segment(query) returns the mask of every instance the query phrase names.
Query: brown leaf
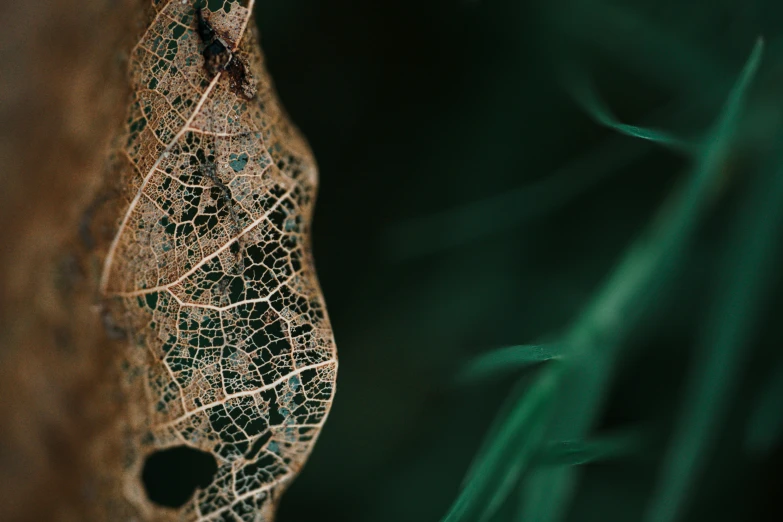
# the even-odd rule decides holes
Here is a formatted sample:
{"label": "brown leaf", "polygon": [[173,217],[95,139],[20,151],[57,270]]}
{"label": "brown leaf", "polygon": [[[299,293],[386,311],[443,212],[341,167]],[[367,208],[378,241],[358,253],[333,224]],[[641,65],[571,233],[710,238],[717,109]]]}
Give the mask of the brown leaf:
{"label": "brown leaf", "polygon": [[[123,493],[139,515],[148,520],[228,520],[271,520],[280,495],[304,464],[326,418],[332,401],[337,367],[335,345],[310,253],[310,224],[316,192],[317,170],[310,150],[281,109],[265,71],[252,18],[253,2],[226,1],[224,11],[201,12],[189,2],[174,0],[160,3],[149,27],[131,53],[129,68],[134,95],[113,161],[124,200],[116,234],[107,251],[100,284],[118,325],[129,334],[122,383],[129,402]],[[146,458],[180,445],[213,455],[217,468],[214,478],[181,506],[160,507],[141,482]]]}

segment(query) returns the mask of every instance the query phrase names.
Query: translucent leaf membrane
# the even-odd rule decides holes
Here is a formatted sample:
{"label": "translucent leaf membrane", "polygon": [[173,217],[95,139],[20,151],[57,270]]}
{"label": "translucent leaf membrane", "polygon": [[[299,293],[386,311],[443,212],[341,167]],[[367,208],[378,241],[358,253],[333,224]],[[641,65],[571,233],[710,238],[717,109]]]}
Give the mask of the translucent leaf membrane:
{"label": "translucent leaf membrane", "polygon": [[[132,52],[129,65],[133,96],[115,159],[124,203],[116,234],[106,256],[101,286],[118,321],[128,332],[129,342],[122,383],[130,400],[123,491],[138,516],[148,520],[214,521],[270,521],[282,492],[300,470],[312,448],[331,406],[337,367],[335,345],[310,252],[310,224],[317,186],[317,170],[309,148],[284,115],[265,72],[252,19],[253,1],[198,2],[175,0],[155,2],[154,19]],[[142,469],[150,456],[181,445],[213,456],[218,466],[211,481],[201,482],[184,505],[173,507],[151,501],[142,481]]]}

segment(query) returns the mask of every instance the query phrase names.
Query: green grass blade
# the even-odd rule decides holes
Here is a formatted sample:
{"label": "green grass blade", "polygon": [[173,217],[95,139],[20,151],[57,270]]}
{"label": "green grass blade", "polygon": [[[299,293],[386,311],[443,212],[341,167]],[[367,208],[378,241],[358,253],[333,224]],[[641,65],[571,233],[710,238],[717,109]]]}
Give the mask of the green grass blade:
{"label": "green grass blade", "polygon": [[641,433],[637,431],[630,431],[581,441],[563,441],[547,444],[536,457],[536,466],[575,466],[627,456],[638,451],[643,446]]}
{"label": "green grass blade", "polygon": [[571,16],[560,18],[570,34],[578,37],[580,43],[596,49],[651,82],[674,92],[686,92],[699,96],[705,91],[705,78],[725,89],[732,83],[732,70],[717,57],[701,46],[698,40],[657,24],[627,3],[602,2],[599,10],[593,0],[573,2]]}
{"label": "green grass blade", "polygon": [[764,47],[763,39],[759,38],[756,43],[747,62],[744,67],[737,82],[731,91],[727,100],[723,117],[719,119],[715,134],[714,139],[722,141],[730,141],[738,124],[738,120],[744,106],[748,91],[755,77],[759,67],[763,53]]}
{"label": "green grass blade", "polygon": [[[564,377],[556,418],[560,420],[547,435],[551,440],[584,439],[595,421],[610,381],[623,335],[650,304],[654,288],[660,287],[674,268],[708,203],[732,143],[745,96],[759,64],[762,46],[760,41],[754,49],[705,145],[700,151],[692,173],[682,190],[675,193],[656,220],[648,237],[633,246],[593,302],[576,322],[569,333],[568,373]],[[528,479],[522,490],[521,504],[517,521],[553,522],[561,519],[571,499],[577,480],[574,468],[537,469]]]}
{"label": "green grass blade", "polygon": [[554,399],[560,371],[556,365],[551,365],[541,372],[533,383],[516,403],[511,413],[502,423],[485,446],[487,451],[473,466],[461,492],[442,522],[454,522],[489,518],[508,494],[513,486],[515,477],[522,473],[539,448],[552,411],[551,404]]}
{"label": "green grass blade", "polygon": [[622,123],[598,97],[589,82],[584,76],[571,73],[568,83],[568,88],[576,102],[597,122],[624,135],[649,141],[660,144],[669,148],[691,154],[694,149],[694,145],[673,135],[659,130]]}
{"label": "green grass blade", "polygon": [[746,445],[750,453],[761,454],[769,453],[783,438],[783,359],[781,359],[775,368],[773,373],[764,384],[752,410],[747,428]]}
{"label": "green grass blade", "polygon": [[525,367],[538,363],[559,358],[562,354],[562,346],[555,344],[542,344],[538,345],[525,345],[506,347],[489,352],[479,356],[470,362],[457,374],[456,379],[458,383],[463,384],[471,383],[495,376],[502,373],[517,371]]}
{"label": "green grass blade", "polygon": [[[743,361],[747,357],[748,345],[757,311],[765,295],[765,277],[772,269],[775,239],[779,236],[783,215],[783,156],[777,157],[774,169],[757,180],[755,190],[747,200],[734,235],[734,243],[729,252],[724,283],[718,290],[718,297],[705,326],[698,358],[694,361],[684,394],[684,402],[668,453],[659,476],[658,485],[645,517],[646,522],[671,522],[679,519],[685,508],[685,502],[701,472],[709,455],[716,433],[725,419],[730,397],[742,374]],[[778,147],[783,151],[783,135]]]}
{"label": "green grass blade", "polygon": [[[528,185],[479,200],[470,202],[424,216],[404,220],[388,228],[383,235],[382,247],[389,257],[397,261],[410,260],[460,246],[494,233],[498,233],[527,222],[548,213],[555,212],[592,187],[597,185],[617,171],[629,166],[651,150],[653,143],[647,139],[630,141],[624,136],[612,136],[582,157],[567,164],[540,180]],[[717,88],[703,92],[697,103],[678,101],[654,111],[643,120],[676,124],[690,121],[705,108],[719,102],[718,95],[723,96]]]}
{"label": "green grass blade", "polygon": [[650,150],[651,144],[643,142],[633,142],[627,145],[625,138],[615,137],[589,152],[586,156],[568,164],[539,181],[489,197],[430,214],[401,221],[388,229],[383,239],[384,249],[395,261],[410,260],[460,246],[494,233],[501,232],[547,213],[553,212],[567,204],[580,194],[608,177],[614,172],[631,164]]}
{"label": "green grass blade", "polygon": [[463,487],[474,478],[480,463],[484,461],[498,435],[522,400],[530,387],[527,379],[518,379],[505,399],[486,433],[480,446],[476,452],[463,480]]}

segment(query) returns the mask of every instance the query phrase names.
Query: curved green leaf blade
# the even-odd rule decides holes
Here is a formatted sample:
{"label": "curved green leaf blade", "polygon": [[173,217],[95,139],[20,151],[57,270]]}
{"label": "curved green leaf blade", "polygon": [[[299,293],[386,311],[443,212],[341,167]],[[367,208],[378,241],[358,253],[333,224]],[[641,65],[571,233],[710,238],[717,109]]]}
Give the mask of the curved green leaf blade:
{"label": "curved green leaf blade", "polygon": [[485,444],[486,453],[471,467],[462,490],[442,522],[457,522],[467,520],[487,520],[501,504],[513,487],[517,477],[524,471],[539,448],[552,412],[551,404],[555,398],[560,375],[560,367],[552,365],[540,373],[534,382],[516,403],[509,416],[500,423],[497,430]]}
{"label": "curved green leaf blade", "polygon": [[457,382],[465,384],[496,376],[501,373],[516,371],[534,364],[560,358],[562,354],[562,347],[557,344],[541,344],[537,345],[523,345],[500,348],[479,356],[465,366],[456,376]]}

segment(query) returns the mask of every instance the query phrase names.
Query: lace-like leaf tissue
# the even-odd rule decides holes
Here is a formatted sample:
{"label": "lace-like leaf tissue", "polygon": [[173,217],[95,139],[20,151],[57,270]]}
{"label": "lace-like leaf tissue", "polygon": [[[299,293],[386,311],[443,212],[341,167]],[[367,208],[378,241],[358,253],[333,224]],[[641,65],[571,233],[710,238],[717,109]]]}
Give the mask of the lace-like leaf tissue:
{"label": "lace-like leaf tissue", "polygon": [[[115,157],[123,201],[117,232],[106,256],[101,285],[113,317],[128,333],[128,351],[123,363],[124,388],[128,397],[127,436],[123,492],[138,517],[148,520],[207,521],[272,521],[279,496],[304,464],[325,420],[333,398],[337,362],[334,342],[310,251],[309,231],[317,184],[317,170],[310,149],[283,113],[264,68],[252,16],[253,0],[198,1],[164,0],[154,3],[153,21],[129,56],[133,98]],[[162,506],[144,489],[143,468],[152,455],[183,446],[213,456],[217,468],[212,479],[200,484],[181,506]]]}

